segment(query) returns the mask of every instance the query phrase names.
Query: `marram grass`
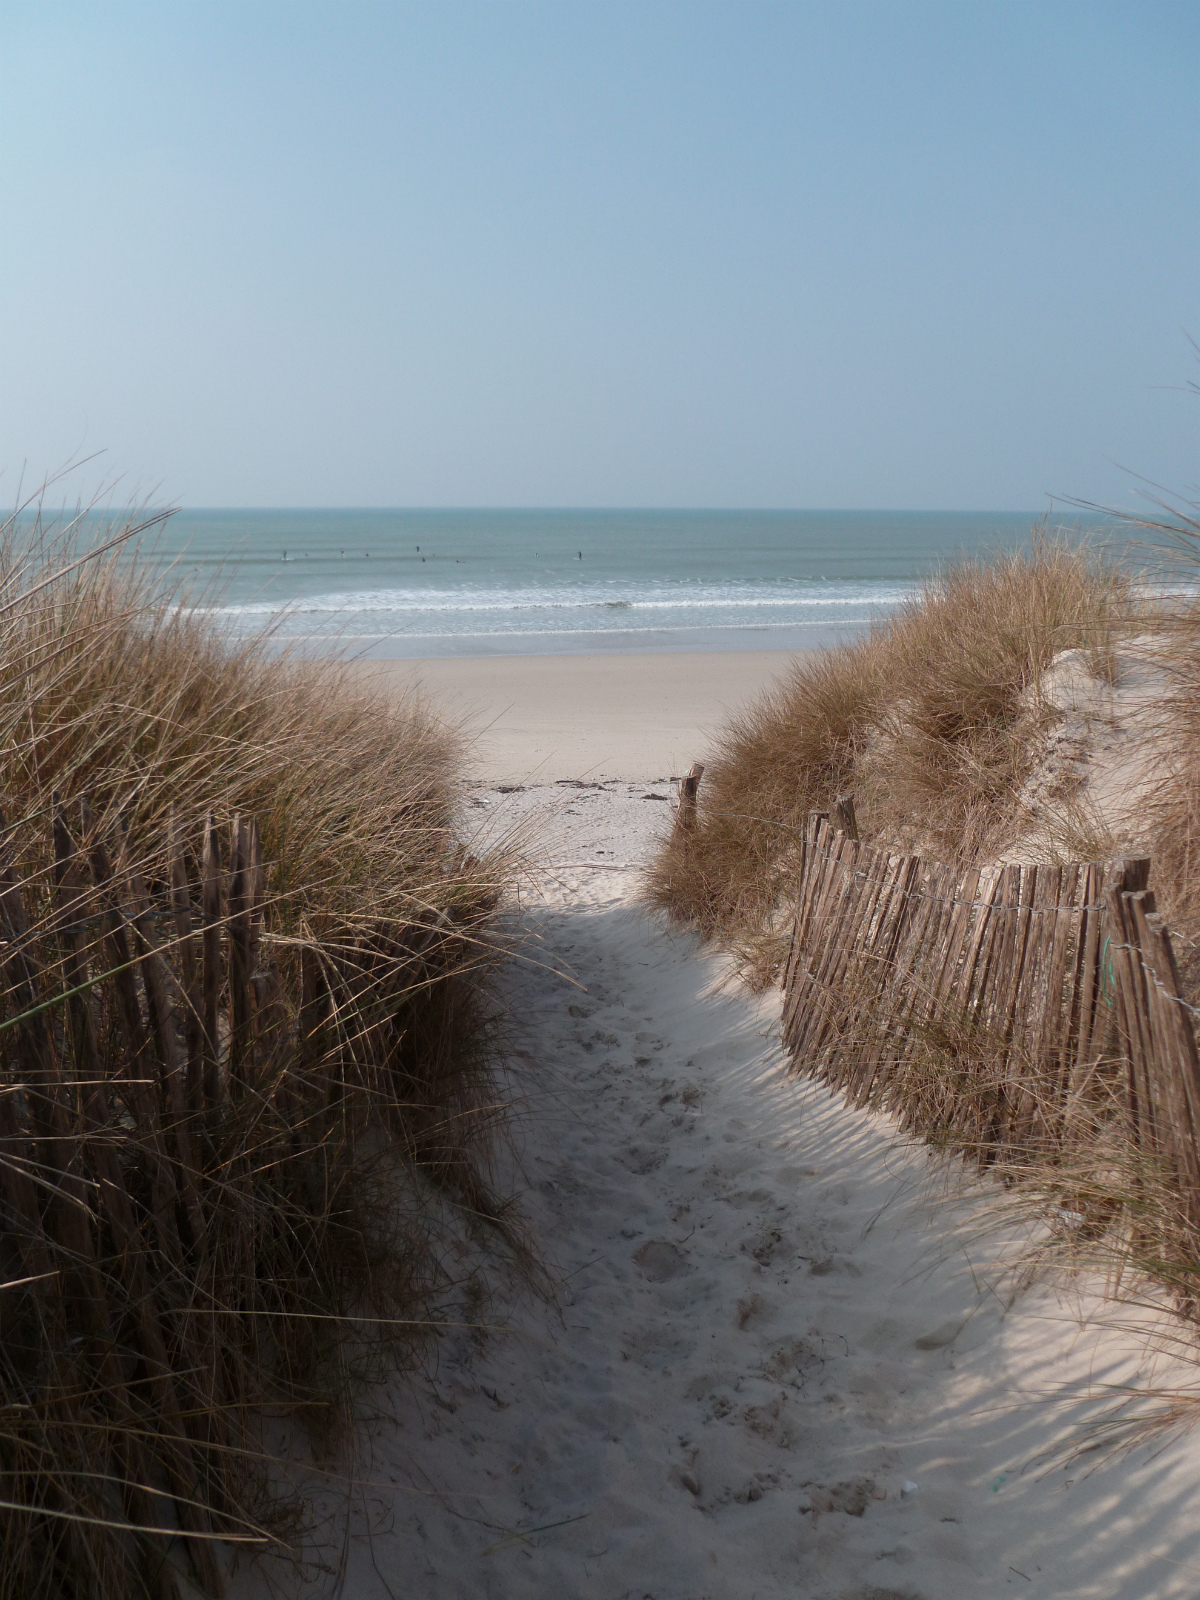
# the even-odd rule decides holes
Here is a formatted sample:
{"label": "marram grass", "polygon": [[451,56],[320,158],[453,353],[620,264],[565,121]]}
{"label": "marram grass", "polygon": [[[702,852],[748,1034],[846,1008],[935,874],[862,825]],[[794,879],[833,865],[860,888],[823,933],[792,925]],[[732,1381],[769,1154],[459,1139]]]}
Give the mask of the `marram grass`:
{"label": "marram grass", "polygon": [[[403,1360],[431,1333],[448,1214],[510,1251],[524,1248],[489,1181],[488,1149],[502,1111],[493,1074],[489,974],[504,952],[496,915],[515,870],[510,853],[470,854],[458,829],[453,786],[459,753],[454,735],[418,703],[390,701],[365,690],[337,663],[299,664],[271,651],[270,640],[239,641],[150,581],[114,526],[106,550],[85,560],[71,529],[31,539],[14,519],[0,531],[0,839],[9,890],[0,1045],[4,1102],[0,1314],[0,1597],[105,1600],[178,1594],[178,1572],[215,1594],[231,1548],[304,1548],[305,1507],[283,1494],[262,1441],[265,1408],[298,1415],[327,1440],[346,1426],[356,1374]],[[72,971],[114,972],[111,937],[100,915],[68,917],[74,863],[103,846],[123,883],[143,883],[154,926],[170,926],[171,839],[179,839],[195,899],[205,817],[227,850],[234,815],[255,819],[264,867],[263,959],[275,982],[270,1041],[245,1082],[168,1131],[172,1150],[190,1148],[188,1215],[154,1219],[161,1152],[125,1048],[114,979],[64,999]],[[36,1025],[59,1051],[86,1036],[95,1074],[46,1094],[30,1084],[20,1043]],[[52,1004],[35,1020],[13,977],[21,961]],[[304,1023],[300,1002],[317,983],[320,1027]],[[29,926],[13,938],[13,907]]]}

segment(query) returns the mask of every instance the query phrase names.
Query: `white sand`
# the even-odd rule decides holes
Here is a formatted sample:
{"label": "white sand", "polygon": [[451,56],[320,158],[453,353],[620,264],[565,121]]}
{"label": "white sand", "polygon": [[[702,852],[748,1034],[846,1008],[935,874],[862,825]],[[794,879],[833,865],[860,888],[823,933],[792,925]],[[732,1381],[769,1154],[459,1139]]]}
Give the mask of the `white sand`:
{"label": "white sand", "polygon": [[[1093,1452],[1064,1467],[1051,1453],[1111,1409],[1125,1384],[1194,1382],[1193,1369],[1152,1368],[1145,1347],[1089,1284],[1068,1299],[1038,1286],[1005,1308],[986,1266],[997,1243],[978,1236],[997,1209],[997,1190],[969,1183],[878,1116],[848,1110],[819,1087],[789,1078],[777,1037],[778,997],[755,1000],[730,983],[722,960],[638,908],[636,869],[670,821],[667,786],[626,783],[501,794],[493,781],[467,790],[467,813],[484,830],[538,815],[556,869],[524,909],[536,961],[508,973],[514,1118],[524,1211],[560,1286],[557,1306],[501,1290],[485,1313],[492,1333],[464,1328],[444,1336],[433,1369],[370,1399],[348,1494],[323,1497],[343,1579],[300,1583],[276,1566],[240,1572],[232,1600],[265,1600],[268,1594],[477,1600],[769,1600],[962,1600],[1011,1594],[1087,1600],[1183,1600],[1200,1595],[1200,1434],[1164,1437],[1125,1456]],[[666,726],[687,727],[688,738],[651,767],[684,766],[706,719],[667,708],[648,753]]]}
{"label": "white sand", "polygon": [[1096,676],[1090,652],[1079,648],[1060,652],[1036,687],[1037,704],[1051,715],[1037,765],[1020,796],[1031,821],[1024,834],[1007,853],[1012,859],[1035,857],[1047,849],[1089,850],[1101,859],[1146,846],[1147,806],[1162,778],[1164,741],[1170,741],[1171,718],[1166,705],[1178,686],[1160,639],[1140,637],[1125,642],[1110,652],[1110,677]]}
{"label": "white sand", "polygon": [[558,779],[580,777],[644,780],[686,772],[724,720],[725,711],[759,692],[795,658],[783,651],[461,658],[363,663],[354,670],[390,690],[420,685],[445,713],[474,737],[470,771],[479,778],[514,783],[551,783]]}

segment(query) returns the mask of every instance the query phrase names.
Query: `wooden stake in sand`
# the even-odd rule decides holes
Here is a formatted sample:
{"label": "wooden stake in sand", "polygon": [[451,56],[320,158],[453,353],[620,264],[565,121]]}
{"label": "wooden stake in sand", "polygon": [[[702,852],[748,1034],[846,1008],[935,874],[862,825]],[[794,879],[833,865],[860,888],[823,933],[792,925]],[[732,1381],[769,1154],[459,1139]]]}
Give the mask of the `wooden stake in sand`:
{"label": "wooden stake in sand", "polygon": [[860,838],[856,817],[854,797],[848,793],[837,797],[835,801],[834,812],[837,825],[851,840],[856,841]]}
{"label": "wooden stake in sand", "polygon": [[703,763],[695,762],[688,773],[680,782],[679,803],[676,813],[675,826],[677,833],[689,834],[695,831],[697,812],[697,794],[700,781],[705,769]]}

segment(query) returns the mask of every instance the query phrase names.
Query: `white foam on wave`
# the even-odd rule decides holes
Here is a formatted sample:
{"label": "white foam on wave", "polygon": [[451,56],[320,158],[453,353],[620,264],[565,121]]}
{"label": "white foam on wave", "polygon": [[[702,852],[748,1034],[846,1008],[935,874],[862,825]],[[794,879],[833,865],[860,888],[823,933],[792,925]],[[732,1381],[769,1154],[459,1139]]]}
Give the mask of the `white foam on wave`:
{"label": "white foam on wave", "polygon": [[838,609],[887,607],[897,605],[914,592],[914,585],[811,583],[800,593],[777,585],[745,586],[662,585],[650,589],[578,588],[485,590],[479,589],[447,590],[395,589],[327,593],[272,601],[264,597],[247,603],[206,608],[220,615],[235,617],[264,617],[281,615],[459,614],[466,615],[553,611],[592,612],[602,610],[640,613],[738,611],[772,611],[801,612],[833,607]]}

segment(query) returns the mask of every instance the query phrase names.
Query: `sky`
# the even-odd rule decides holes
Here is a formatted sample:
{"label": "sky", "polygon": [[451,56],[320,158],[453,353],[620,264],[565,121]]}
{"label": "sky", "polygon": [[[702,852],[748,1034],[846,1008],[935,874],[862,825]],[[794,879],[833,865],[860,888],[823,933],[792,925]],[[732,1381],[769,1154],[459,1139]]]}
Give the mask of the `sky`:
{"label": "sky", "polygon": [[64,492],[86,495],[103,482],[193,506],[663,506],[1036,509],[1067,496],[1129,506],[1143,477],[1183,493],[1200,480],[1200,400],[1184,391],[1200,372],[1189,338],[1200,340],[1200,6],[1171,0],[908,3],[434,3],[0,2],[0,502],[81,456]]}

